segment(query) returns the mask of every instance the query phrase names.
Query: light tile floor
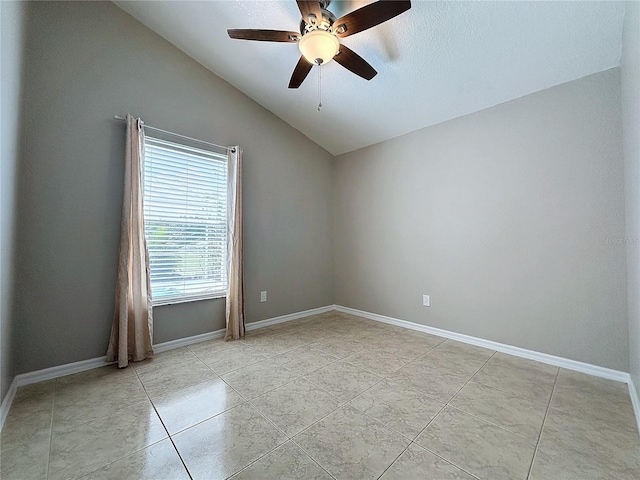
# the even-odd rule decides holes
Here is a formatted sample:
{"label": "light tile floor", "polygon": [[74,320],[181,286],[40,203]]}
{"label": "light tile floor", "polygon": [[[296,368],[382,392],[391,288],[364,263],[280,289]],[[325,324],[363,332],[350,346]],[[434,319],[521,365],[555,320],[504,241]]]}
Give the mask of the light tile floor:
{"label": "light tile floor", "polygon": [[437,337],[334,312],[249,332],[244,340],[235,342],[211,341],[167,352],[123,370],[108,366],[19,389],[1,435],[0,474],[1,480],[124,479],[283,479],[417,479],[548,480],[640,479],[640,441],[626,385],[581,374]]}

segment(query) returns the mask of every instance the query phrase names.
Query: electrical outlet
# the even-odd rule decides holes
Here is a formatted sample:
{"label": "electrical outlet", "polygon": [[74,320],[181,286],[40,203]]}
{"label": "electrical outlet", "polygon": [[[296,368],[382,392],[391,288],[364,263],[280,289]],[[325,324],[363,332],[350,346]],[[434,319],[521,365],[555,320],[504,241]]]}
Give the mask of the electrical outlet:
{"label": "electrical outlet", "polygon": [[260,302],[266,302],[267,300],[267,291],[261,291],[260,298]]}
{"label": "electrical outlet", "polygon": [[431,302],[430,295],[424,294],[423,297],[423,306],[428,307],[432,306],[431,305]]}

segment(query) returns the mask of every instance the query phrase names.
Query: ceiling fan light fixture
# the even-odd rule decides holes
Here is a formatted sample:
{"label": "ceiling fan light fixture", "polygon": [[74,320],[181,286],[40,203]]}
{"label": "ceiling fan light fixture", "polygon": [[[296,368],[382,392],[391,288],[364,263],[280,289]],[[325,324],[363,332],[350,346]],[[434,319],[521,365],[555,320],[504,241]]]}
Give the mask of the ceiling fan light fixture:
{"label": "ceiling fan light fixture", "polygon": [[304,35],[299,42],[299,47],[300,51],[307,61],[312,64],[327,64],[338,52],[340,47],[340,43],[336,36],[324,30],[315,30]]}
{"label": "ceiling fan light fixture", "polygon": [[[411,0],[376,0],[338,18],[327,9],[331,0],[295,0],[301,15],[299,25],[300,33],[288,31],[260,29],[227,29],[229,37],[234,39],[273,42],[293,43],[298,42],[301,55],[290,79],[289,88],[298,89],[314,66],[328,63],[335,58],[336,62],[353,73],[367,80],[373,79],[377,74],[376,70],[359,55],[340,43],[341,38],[350,36],[377,26],[401,14],[411,8]],[[320,84],[320,69],[317,69],[319,76]]]}

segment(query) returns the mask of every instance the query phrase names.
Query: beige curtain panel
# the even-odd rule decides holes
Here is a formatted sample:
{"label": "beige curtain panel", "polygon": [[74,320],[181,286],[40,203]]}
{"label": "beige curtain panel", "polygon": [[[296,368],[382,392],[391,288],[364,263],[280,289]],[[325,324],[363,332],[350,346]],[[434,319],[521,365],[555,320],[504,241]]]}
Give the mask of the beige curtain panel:
{"label": "beige curtain panel", "polygon": [[226,300],[226,329],[225,340],[239,339],[245,335],[244,298],[243,260],[242,193],[241,181],[242,175],[242,152],[239,146],[228,149],[228,190],[227,213],[227,266],[228,282]]}
{"label": "beige curtain panel", "polygon": [[114,320],[107,355],[108,362],[117,361],[120,368],[126,367],[129,361],[140,361],[153,355],[152,340],[152,314],[149,259],[144,230],[142,175],[144,136],[142,121],[127,114],[126,121],[125,179],[121,226],[121,234]]}

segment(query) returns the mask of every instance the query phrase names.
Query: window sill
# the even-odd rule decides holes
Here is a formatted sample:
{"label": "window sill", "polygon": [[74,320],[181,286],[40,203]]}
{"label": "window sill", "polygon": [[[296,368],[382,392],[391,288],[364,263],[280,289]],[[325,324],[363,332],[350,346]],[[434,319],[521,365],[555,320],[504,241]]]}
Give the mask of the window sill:
{"label": "window sill", "polygon": [[179,304],[188,303],[205,300],[210,300],[222,298],[226,298],[226,292],[220,292],[204,296],[198,297],[192,297],[180,299],[166,299],[152,300],[152,307],[157,307],[161,306]]}

